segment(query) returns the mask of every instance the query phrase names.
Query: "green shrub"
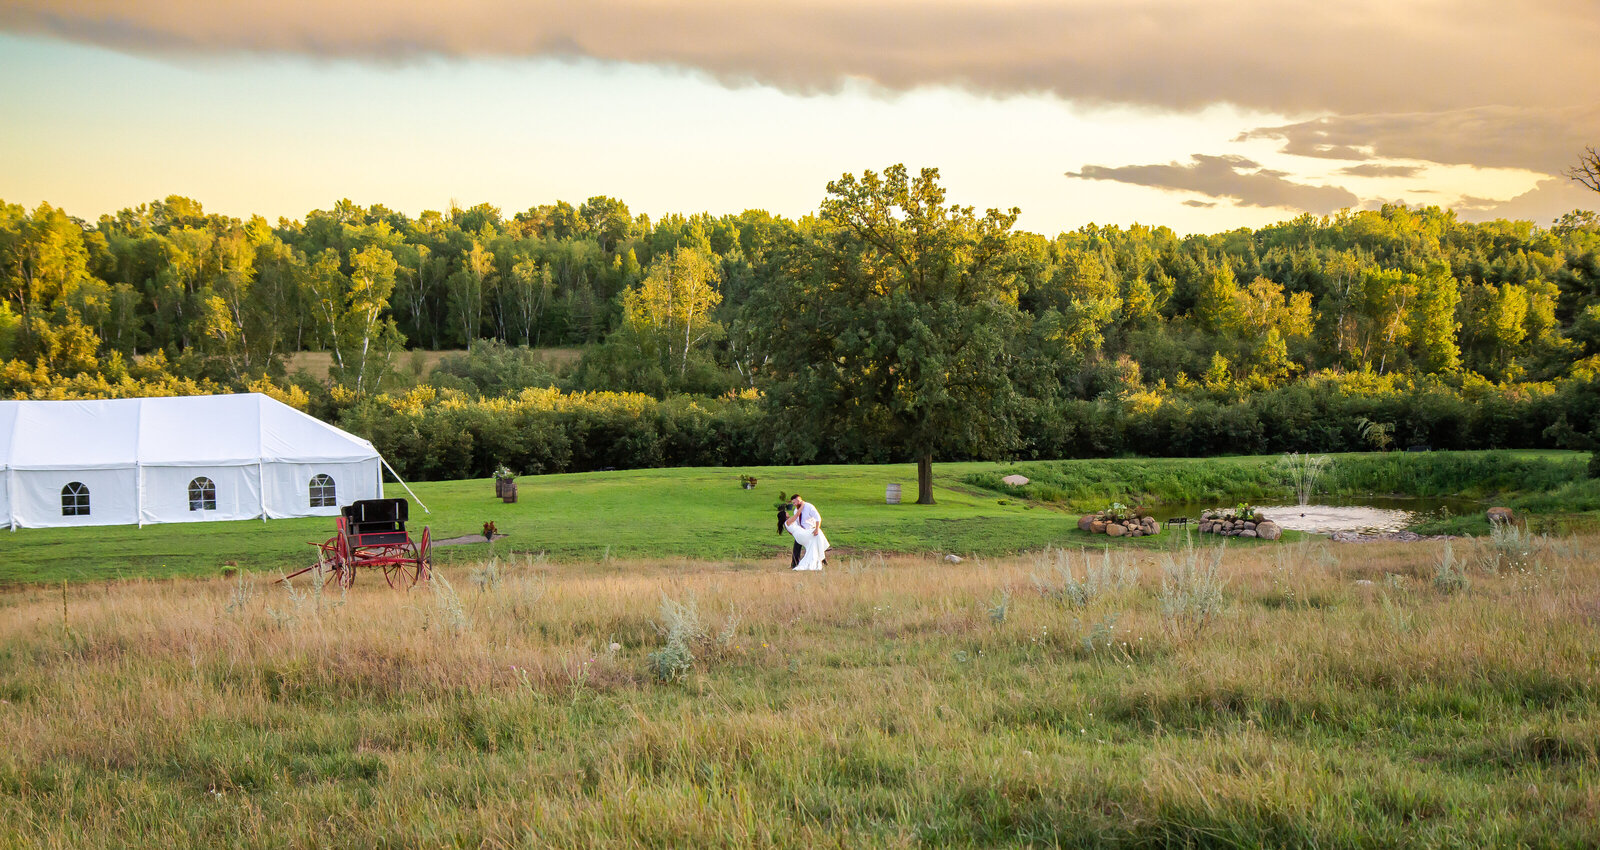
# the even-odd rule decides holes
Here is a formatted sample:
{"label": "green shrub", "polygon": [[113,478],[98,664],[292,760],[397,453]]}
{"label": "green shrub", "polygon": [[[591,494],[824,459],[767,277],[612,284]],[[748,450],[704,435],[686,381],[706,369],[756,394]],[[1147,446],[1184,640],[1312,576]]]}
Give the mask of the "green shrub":
{"label": "green shrub", "polygon": [[656,629],[664,637],[664,646],[646,656],[647,670],[656,681],[663,683],[682,681],[692,672],[695,662],[694,645],[707,639],[708,633],[700,618],[696,600],[692,597],[681,603],[671,599],[663,594],[660,611],[661,622],[656,624]]}
{"label": "green shrub", "polygon": [[1436,566],[1433,585],[1442,592],[1448,594],[1464,591],[1470,588],[1470,579],[1454,556],[1450,542],[1446,541],[1440,560]]}
{"label": "green shrub", "polygon": [[1227,580],[1220,575],[1220,567],[1226,544],[1211,547],[1209,553],[1203,554],[1190,539],[1182,549],[1166,556],[1159,598],[1163,614],[1170,627],[1196,632],[1200,631],[1220,614],[1224,607],[1223,591]]}

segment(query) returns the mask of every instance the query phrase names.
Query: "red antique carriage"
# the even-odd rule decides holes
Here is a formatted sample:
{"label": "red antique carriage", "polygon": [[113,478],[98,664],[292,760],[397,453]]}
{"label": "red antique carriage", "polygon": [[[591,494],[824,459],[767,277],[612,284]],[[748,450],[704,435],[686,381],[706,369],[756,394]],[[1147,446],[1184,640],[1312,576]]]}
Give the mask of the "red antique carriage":
{"label": "red antique carriage", "polygon": [[289,576],[285,580],[313,571],[320,580],[346,587],[353,585],[356,567],[381,568],[391,588],[407,589],[429,578],[430,562],[430,530],[425,526],[419,539],[414,539],[405,528],[410,502],[400,498],[357,501],[341,510],[338,520],[336,536],[322,543],[310,543],[318,548],[318,562]]}

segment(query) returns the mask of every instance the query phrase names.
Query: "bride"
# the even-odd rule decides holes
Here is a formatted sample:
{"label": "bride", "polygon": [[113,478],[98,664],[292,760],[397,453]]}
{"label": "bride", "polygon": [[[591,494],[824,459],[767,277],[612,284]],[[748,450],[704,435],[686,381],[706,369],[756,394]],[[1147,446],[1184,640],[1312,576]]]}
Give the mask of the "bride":
{"label": "bride", "polygon": [[825,554],[830,545],[821,530],[819,522],[813,528],[807,528],[801,523],[799,512],[791,513],[783,507],[779,512],[780,531],[787,531],[804,550],[804,554],[792,569],[798,571],[821,571]]}

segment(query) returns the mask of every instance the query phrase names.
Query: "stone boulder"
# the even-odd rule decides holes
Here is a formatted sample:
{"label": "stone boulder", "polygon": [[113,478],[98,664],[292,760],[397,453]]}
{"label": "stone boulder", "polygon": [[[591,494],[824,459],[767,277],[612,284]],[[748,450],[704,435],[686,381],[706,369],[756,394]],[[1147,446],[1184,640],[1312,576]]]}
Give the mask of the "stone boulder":
{"label": "stone boulder", "polygon": [[1486,512],[1486,519],[1492,523],[1498,522],[1509,523],[1513,521],[1514,515],[1512,509],[1505,507],[1490,507]]}
{"label": "stone boulder", "polygon": [[1257,524],[1255,531],[1258,538],[1266,540],[1278,540],[1282,535],[1282,530],[1280,526],[1274,522],[1268,520]]}
{"label": "stone boulder", "polygon": [[1089,530],[1093,533],[1106,533],[1108,524],[1102,520],[1097,519],[1092,522]]}
{"label": "stone boulder", "polygon": [[1018,487],[1027,485],[1031,480],[1023,475],[1013,474],[1002,478],[1003,483],[1010,486]]}
{"label": "stone boulder", "polygon": [[1104,531],[1108,536],[1115,537],[1119,537],[1123,536],[1127,533],[1127,529],[1124,525],[1117,523],[1110,523],[1105,525]]}
{"label": "stone boulder", "polygon": [[1091,514],[1080,517],[1077,523],[1079,530],[1084,531],[1089,531],[1092,525],[1097,519],[1096,515]]}

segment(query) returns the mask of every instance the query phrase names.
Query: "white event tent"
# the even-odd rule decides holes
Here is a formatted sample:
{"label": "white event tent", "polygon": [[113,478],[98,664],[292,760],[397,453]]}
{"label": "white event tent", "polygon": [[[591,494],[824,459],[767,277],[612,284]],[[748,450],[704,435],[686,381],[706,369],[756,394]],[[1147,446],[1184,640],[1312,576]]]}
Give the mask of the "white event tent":
{"label": "white event tent", "polygon": [[72,401],[0,400],[0,466],[5,480],[0,492],[0,514],[11,528],[154,523],[336,515],[341,505],[382,496],[381,457],[370,443],[261,394]]}

